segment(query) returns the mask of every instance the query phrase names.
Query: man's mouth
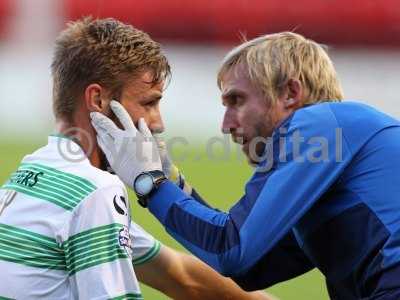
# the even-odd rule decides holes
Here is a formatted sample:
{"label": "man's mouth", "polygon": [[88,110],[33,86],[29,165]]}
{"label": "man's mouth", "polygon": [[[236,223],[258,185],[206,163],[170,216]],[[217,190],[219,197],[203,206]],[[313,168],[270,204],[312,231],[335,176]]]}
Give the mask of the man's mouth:
{"label": "man's mouth", "polygon": [[233,142],[241,145],[245,145],[247,143],[246,139],[242,136],[240,136],[232,135],[232,138]]}

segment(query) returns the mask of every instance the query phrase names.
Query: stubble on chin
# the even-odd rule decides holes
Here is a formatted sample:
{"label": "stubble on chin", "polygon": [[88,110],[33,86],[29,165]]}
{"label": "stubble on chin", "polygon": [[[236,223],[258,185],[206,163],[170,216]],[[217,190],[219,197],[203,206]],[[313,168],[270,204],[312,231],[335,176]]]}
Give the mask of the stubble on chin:
{"label": "stubble on chin", "polygon": [[265,153],[266,145],[271,140],[274,129],[269,119],[265,124],[264,122],[255,127],[255,131],[254,135],[250,139],[246,141],[247,143],[243,145],[242,152],[246,155],[248,163],[253,166],[256,166],[265,159],[264,155]]}

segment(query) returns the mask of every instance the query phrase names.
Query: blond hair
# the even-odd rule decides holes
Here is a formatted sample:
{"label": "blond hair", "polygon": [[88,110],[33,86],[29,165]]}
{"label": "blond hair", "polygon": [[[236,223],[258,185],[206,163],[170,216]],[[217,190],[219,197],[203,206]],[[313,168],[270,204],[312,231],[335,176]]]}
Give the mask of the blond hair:
{"label": "blond hair", "polygon": [[56,119],[64,119],[71,120],[78,101],[87,86],[92,83],[97,83],[108,89],[112,93],[112,97],[119,98],[126,81],[141,72],[149,70],[153,72],[153,83],[157,83],[168,78],[170,74],[170,67],[166,58],[161,50],[160,44],[152,40],[149,35],[131,26],[111,18],[105,19],[94,19],[88,17],[69,23],[66,29],[62,31],[56,40],[53,61],[51,67],[53,79],[53,108]]}
{"label": "blond hair", "polygon": [[226,55],[218,73],[218,85],[220,89],[224,74],[238,64],[243,64],[247,71],[249,77],[253,84],[261,89],[265,97],[273,102],[280,96],[290,79],[296,79],[301,82],[303,89],[303,104],[307,104],[325,101],[341,101],[343,98],[342,90],[336,72],[330,59],[323,47],[315,42],[298,34],[290,32],[282,32],[262,36],[244,43],[235,48]]}

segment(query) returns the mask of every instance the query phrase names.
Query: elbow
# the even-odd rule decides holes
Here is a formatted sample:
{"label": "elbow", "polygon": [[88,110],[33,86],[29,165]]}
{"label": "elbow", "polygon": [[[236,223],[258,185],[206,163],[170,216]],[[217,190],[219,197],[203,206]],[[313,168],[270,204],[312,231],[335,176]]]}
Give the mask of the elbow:
{"label": "elbow", "polygon": [[244,266],[243,263],[242,255],[240,249],[240,245],[239,245],[234,248],[230,249],[229,251],[225,253],[220,255],[218,258],[218,272],[223,275],[227,277],[232,277],[236,276],[240,273]]}
{"label": "elbow", "polygon": [[208,287],[206,287],[202,284],[201,283],[196,281],[197,280],[192,280],[189,278],[183,282],[181,282],[179,295],[178,296],[177,294],[175,299],[204,299],[204,295],[206,295],[210,292]]}
{"label": "elbow", "polygon": [[221,245],[219,248],[219,252],[217,255],[217,264],[216,262],[218,272],[223,275],[228,277],[232,277],[238,275],[245,267],[247,263],[245,249],[247,249],[245,242],[241,237],[240,233],[238,229],[231,220],[225,225],[225,233],[219,243]]}

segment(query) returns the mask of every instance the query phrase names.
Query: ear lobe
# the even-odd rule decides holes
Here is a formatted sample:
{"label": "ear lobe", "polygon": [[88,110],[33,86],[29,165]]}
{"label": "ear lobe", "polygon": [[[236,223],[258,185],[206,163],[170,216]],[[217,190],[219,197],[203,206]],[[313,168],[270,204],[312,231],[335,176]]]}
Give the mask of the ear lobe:
{"label": "ear lobe", "polygon": [[84,98],[86,106],[89,112],[103,112],[106,106],[105,104],[104,95],[104,89],[98,84],[91,84],[85,89],[85,93]]}
{"label": "ear lobe", "polygon": [[289,107],[294,105],[298,102],[293,98],[288,98],[285,102],[286,106]]}
{"label": "ear lobe", "polygon": [[302,86],[301,82],[297,79],[289,79],[287,87],[288,89],[288,93],[287,97],[288,97],[285,101],[285,108],[297,108],[301,106],[302,92]]}

